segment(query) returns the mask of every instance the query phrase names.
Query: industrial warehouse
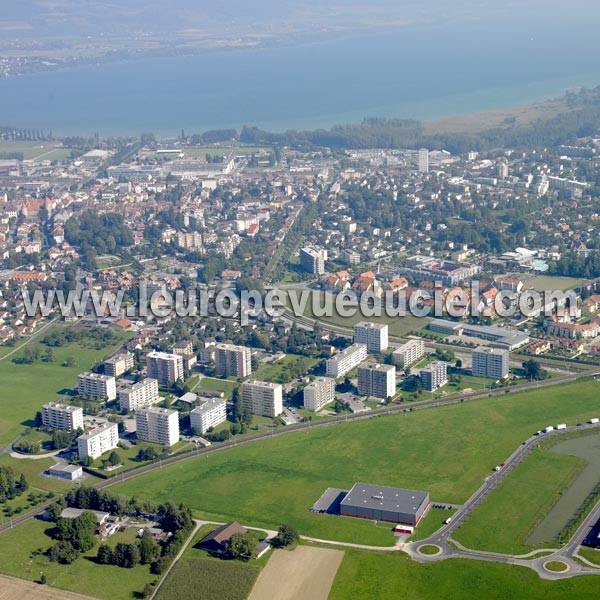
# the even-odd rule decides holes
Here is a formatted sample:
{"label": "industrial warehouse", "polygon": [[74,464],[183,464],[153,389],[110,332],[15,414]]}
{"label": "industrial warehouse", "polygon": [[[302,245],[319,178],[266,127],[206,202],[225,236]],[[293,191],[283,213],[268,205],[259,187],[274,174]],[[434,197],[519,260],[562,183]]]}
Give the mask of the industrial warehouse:
{"label": "industrial warehouse", "polygon": [[408,525],[416,526],[427,512],[430,504],[429,493],[420,491],[372,485],[358,482],[354,485],[350,491],[346,491],[335,488],[328,488],[310,510],[313,512],[326,513]]}

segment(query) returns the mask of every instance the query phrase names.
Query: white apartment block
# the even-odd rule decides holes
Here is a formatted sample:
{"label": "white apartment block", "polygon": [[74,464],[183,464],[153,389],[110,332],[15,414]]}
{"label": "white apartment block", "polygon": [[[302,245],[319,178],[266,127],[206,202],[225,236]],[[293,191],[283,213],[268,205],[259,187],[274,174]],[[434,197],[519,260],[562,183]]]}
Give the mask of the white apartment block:
{"label": "white apartment block", "polygon": [[175,382],[180,379],[184,379],[183,359],[180,355],[154,351],[146,355],[147,373],[148,378],[156,379],[162,385],[167,385]]}
{"label": "white apartment block", "polygon": [[118,425],[115,423],[107,423],[107,424],[81,436],[77,439],[78,453],[80,459],[88,457],[95,459],[99,457],[106,452],[115,449],[118,445],[119,438],[118,433]]}
{"label": "white apartment block", "polygon": [[251,363],[251,349],[243,346],[238,346],[231,344],[217,344],[214,346],[215,352],[215,363],[216,373],[221,376],[225,376],[246,377],[251,374],[252,370]]}
{"label": "white apartment block", "polygon": [[425,344],[424,340],[414,340],[411,340],[399,347],[392,353],[392,358],[394,362],[406,368],[413,364],[425,355]]}
{"label": "white apartment block", "polygon": [[396,390],[396,368],[392,365],[386,365],[366,363],[358,367],[358,390],[360,395],[370,396],[382,399],[386,399],[389,397],[394,397]]}
{"label": "white apartment block", "polygon": [[149,407],[140,409],[136,413],[136,435],[139,440],[160,444],[167,446],[171,446],[179,441],[179,420],[177,411],[158,407]]}
{"label": "white apartment block", "polygon": [[359,343],[355,343],[326,361],[326,372],[327,376],[335,378],[342,377],[360,365],[367,357],[367,348],[366,344]]}
{"label": "white apartment block", "polygon": [[42,422],[44,426],[67,431],[74,431],[78,429],[83,429],[83,411],[81,407],[70,406],[55,402],[46,404],[42,406]]}
{"label": "white apartment block", "polygon": [[117,378],[124,374],[124,373],[134,368],[134,355],[129,352],[126,353],[120,353],[111,357],[104,362],[104,374],[110,376]]}
{"label": "white apartment block", "polygon": [[367,352],[378,353],[383,353],[388,347],[388,325],[384,324],[379,324],[364,322],[354,325],[354,343],[367,344]]}
{"label": "white apartment block", "polygon": [[226,421],[226,399],[214,398],[206,401],[201,405],[193,409],[190,413],[190,421],[192,429],[197,433],[201,435],[205,434],[211,427],[214,428]]}
{"label": "white apartment block", "polygon": [[158,384],[157,379],[147,378],[136,383],[125,386],[119,389],[118,393],[120,410],[127,412],[132,412],[144,407],[149,406],[160,400]]}
{"label": "white apartment block", "polygon": [[473,351],[472,356],[472,373],[474,376],[490,378],[495,380],[507,378],[509,372],[509,365],[510,355],[508,349],[504,349],[480,346]]}
{"label": "white apartment block", "polygon": [[325,263],[327,260],[327,250],[314,247],[305,247],[300,250],[300,264],[307,272],[318,275],[323,275],[325,272]]}
{"label": "white apartment block", "polygon": [[303,391],[303,398],[304,408],[315,412],[319,411],[326,405],[335,400],[335,383],[334,379],[326,377],[319,377],[305,387]]}
{"label": "white apartment block", "polygon": [[282,391],[282,386],[278,384],[253,380],[245,382],[241,385],[242,403],[244,409],[248,409],[254,414],[262,416],[274,418],[283,412]]}
{"label": "white apartment block", "polygon": [[443,386],[448,382],[447,375],[447,363],[443,361],[436,361],[431,363],[426,367],[420,371],[420,377],[423,389],[432,392]]}
{"label": "white apartment block", "polygon": [[79,395],[88,396],[101,401],[111,401],[116,399],[116,382],[115,377],[107,375],[87,372],[78,375],[78,382],[77,391]]}

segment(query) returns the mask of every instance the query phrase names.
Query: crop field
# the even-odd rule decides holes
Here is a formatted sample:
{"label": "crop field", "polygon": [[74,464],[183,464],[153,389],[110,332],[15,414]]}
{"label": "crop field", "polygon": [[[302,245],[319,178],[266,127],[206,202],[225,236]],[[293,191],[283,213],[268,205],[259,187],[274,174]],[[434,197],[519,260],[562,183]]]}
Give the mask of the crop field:
{"label": "crop field", "polygon": [[310,513],[309,508],[328,486],[348,489],[357,481],[429,491],[433,502],[461,503],[477,488],[495,465],[501,463],[523,440],[548,423],[577,422],[597,415],[599,383],[593,380],[583,380],[575,383],[432,409],[307,430],[243,446],[228,448],[214,454],[192,458],[116,486],[119,493],[160,502],[169,499],[189,505],[197,515],[219,521],[236,520],[252,526],[274,528],[283,522],[290,522],[305,536],[375,545],[394,544],[391,529],[381,528],[368,521]]}
{"label": "crop field", "polygon": [[598,578],[594,576],[580,577],[558,581],[541,580],[538,575],[528,568],[473,560],[452,559],[431,564],[419,564],[412,562],[410,558],[400,553],[381,553],[347,550],[330,593],[329,600],[346,600],[350,598],[376,598],[380,600],[421,600],[425,599],[446,600],[470,600],[474,599],[497,600],[563,600],[570,597],[579,600],[591,600],[597,598],[598,588]]}

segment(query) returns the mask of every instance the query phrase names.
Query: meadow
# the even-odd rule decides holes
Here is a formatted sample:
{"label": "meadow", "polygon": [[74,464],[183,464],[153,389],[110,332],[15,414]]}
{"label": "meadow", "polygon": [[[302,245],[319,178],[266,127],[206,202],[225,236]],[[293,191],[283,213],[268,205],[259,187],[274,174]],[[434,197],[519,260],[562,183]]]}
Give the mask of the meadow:
{"label": "meadow", "polygon": [[291,522],[305,536],[375,545],[392,544],[394,539],[389,529],[377,527],[367,521],[310,513],[309,508],[328,486],[348,489],[357,481],[429,491],[433,502],[461,503],[477,488],[495,465],[501,463],[519,444],[548,423],[577,422],[597,415],[599,383],[590,379],[564,385],[453,405],[307,430],[197,457],[136,478],[114,487],[119,493],[160,502],[169,499],[189,505],[197,516],[223,521],[236,520],[246,525],[275,528],[282,522]]}

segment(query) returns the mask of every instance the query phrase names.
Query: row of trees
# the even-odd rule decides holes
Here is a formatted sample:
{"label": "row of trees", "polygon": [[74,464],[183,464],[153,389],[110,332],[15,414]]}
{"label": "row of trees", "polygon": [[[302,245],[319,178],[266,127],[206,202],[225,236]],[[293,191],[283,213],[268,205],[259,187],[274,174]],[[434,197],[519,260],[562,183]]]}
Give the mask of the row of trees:
{"label": "row of trees", "polygon": [[0,503],[3,503],[20,495],[28,490],[28,484],[24,474],[17,476],[10,467],[0,466]]}

